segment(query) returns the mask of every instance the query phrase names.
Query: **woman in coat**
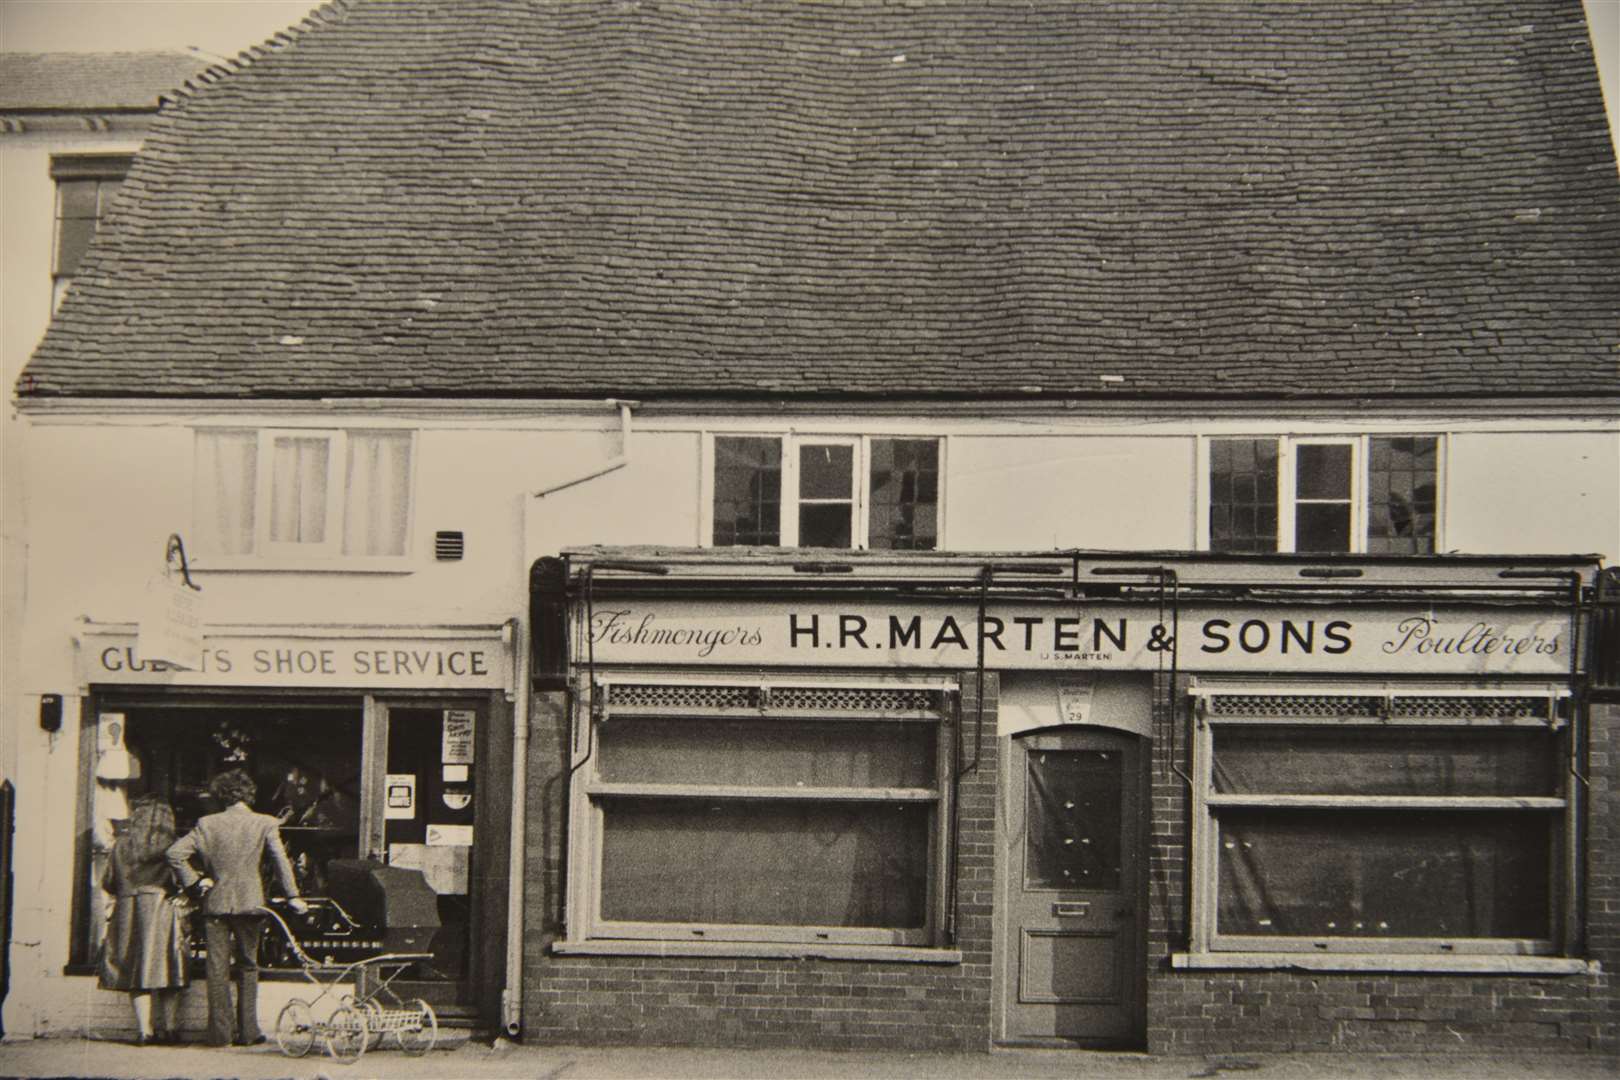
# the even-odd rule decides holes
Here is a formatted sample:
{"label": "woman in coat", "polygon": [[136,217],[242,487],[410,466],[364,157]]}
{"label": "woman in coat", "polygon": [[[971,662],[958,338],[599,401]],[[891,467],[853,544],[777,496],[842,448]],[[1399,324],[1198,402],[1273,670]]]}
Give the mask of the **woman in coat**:
{"label": "woman in coat", "polygon": [[180,991],[189,984],[189,950],[174,875],[164,855],[177,836],[173,810],[156,795],[138,797],[108,859],[101,887],[114,898],[99,970],[101,988],[128,991],[138,1030],[136,1045],[177,1042]]}

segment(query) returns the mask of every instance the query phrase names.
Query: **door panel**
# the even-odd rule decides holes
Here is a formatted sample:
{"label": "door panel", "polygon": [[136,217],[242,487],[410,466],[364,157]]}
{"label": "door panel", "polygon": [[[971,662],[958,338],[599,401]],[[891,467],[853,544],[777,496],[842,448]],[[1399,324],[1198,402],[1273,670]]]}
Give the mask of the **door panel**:
{"label": "door panel", "polygon": [[477,859],[474,844],[481,815],[476,751],[480,729],[489,727],[489,711],[476,702],[385,703],[380,733],[384,756],[382,851],[389,866],[421,874],[394,897],[405,919],[425,927],[408,934],[396,933],[396,948],[433,953],[432,960],[411,968],[394,986],[409,997],[421,996],[438,1008],[474,1004],[470,987],[475,949]]}
{"label": "door panel", "polygon": [[1000,1040],[1008,1042],[1054,1042],[1089,1045],[1138,1045],[1142,1034],[1142,867],[1143,756],[1138,738],[1110,729],[1061,729],[1013,739],[1007,774],[1004,922],[1000,938],[1002,961]]}

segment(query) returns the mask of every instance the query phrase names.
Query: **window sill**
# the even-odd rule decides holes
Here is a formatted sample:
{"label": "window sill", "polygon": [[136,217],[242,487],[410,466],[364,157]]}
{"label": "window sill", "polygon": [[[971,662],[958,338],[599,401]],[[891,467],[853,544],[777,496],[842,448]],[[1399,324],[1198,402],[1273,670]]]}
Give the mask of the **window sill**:
{"label": "window sill", "polygon": [[1231,952],[1227,953],[1178,953],[1171,956],[1171,967],[1180,970],[1268,970],[1333,971],[1548,975],[1596,974],[1602,971],[1600,962],[1571,958],[1499,954],[1437,955],[1355,953],[1328,954],[1264,952]]}
{"label": "window sill", "polygon": [[711,941],[605,940],[578,941],[558,940],[551,944],[551,953],[558,955],[689,957],[846,960],[851,961],[947,964],[961,964],[961,950],[903,946]]}

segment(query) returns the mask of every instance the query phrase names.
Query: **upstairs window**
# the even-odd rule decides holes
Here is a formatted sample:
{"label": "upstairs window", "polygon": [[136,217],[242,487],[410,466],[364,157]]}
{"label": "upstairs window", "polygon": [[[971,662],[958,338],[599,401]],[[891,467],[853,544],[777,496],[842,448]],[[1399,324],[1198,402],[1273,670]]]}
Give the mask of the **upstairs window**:
{"label": "upstairs window", "polygon": [[1427,554],[1436,551],[1438,539],[1438,488],[1440,440],[1433,436],[1365,436],[1346,438],[1217,438],[1208,441],[1207,490],[1207,545],[1210,550],[1241,553],[1330,552],[1389,554]]}
{"label": "upstairs window", "polygon": [[407,553],[414,435],[407,431],[270,429],[266,430],[209,429],[196,432],[195,521],[198,555],[208,557],[302,560],[307,558],[378,559],[403,558]]}
{"label": "upstairs window", "polygon": [[51,162],[51,177],[56,183],[55,235],[52,267],[53,285],[53,311],[61,302],[93,237],[106,217],[109,204],[121,185],[134,159],[127,154],[56,155]]}
{"label": "upstairs window", "polygon": [[715,436],[712,442],[712,543],[716,546],[745,545],[903,550],[932,550],[938,546],[940,499],[940,447],[937,439],[794,435],[784,436]]}

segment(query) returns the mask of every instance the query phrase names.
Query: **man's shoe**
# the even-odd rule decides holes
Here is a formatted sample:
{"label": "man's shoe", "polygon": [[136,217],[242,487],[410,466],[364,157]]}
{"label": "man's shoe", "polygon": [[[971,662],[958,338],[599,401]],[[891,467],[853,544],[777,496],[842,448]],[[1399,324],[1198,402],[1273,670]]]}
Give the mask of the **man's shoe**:
{"label": "man's shoe", "polygon": [[238,1040],[235,1045],[242,1046],[252,1046],[266,1043],[268,1039],[267,1035],[261,1034],[254,1038],[249,1040]]}

